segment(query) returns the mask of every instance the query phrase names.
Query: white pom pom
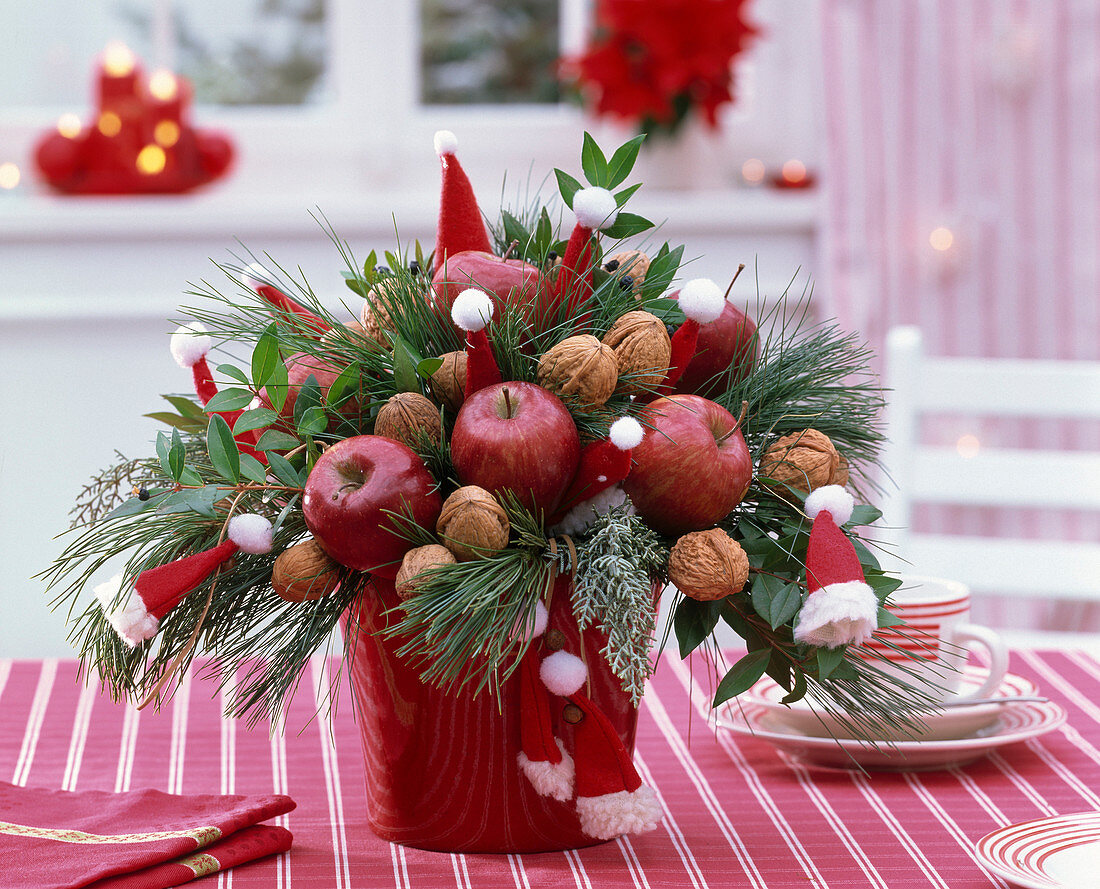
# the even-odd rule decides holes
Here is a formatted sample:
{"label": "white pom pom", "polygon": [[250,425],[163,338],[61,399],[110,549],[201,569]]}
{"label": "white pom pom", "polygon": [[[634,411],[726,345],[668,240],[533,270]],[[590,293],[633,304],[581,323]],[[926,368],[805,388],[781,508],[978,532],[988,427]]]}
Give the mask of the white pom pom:
{"label": "white pom pom", "polygon": [[686,316],[700,324],[712,323],[721,315],[725,305],[725,297],[719,286],[711,279],[699,278],[685,282],[678,295],[678,304]]}
{"label": "white pom pom", "polygon": [[244,552],[254,554],[263,554],[269,552],[272,547],[272,527],[271,522],[262,516],[255,514],[241,514],[230,519],[228,530],[228,537]]}
{"label": "white pom pom", "polygon": [[537,601],[534,608],[533,622],[528,622],[525,617],[519,619],[511,634],[513,638],[524,640],[534,639],[545,633],[548,625],[548,611],[546,607],[541,601]]}
{"label": "white pom pom", "polygon": [[579,190],[575,193],[573,200],[573,210],[580,225],[590,229],[603,229],[612,226],[617,218],[618,207],[613,194],[609,191],[601,187],[592,187]]}
{"label": "white pom pom", "polygon": [[837,525],[842,525],[850,519],[854,508],[854,499],[841,485],[828,485],[817,488],[806,497],[804,508],[806,515],[813,520],[820,512],[825,511],[830,513]]}
{"label": "white pom pom", "polygon": [[240,281],[247,287],[253,290],[265,285],[270,276],[267,270],[258,263],[254,262],[248,265],[239,275]]}
{"label": "white pom pom", "polygon": [[475,288],[469,288],[458,294],[454,301],[452,308],[452,318],[457,326],[469,332],[475,332],[483,329],[494,314],[494,307],[492,299],[487,293]]}
{"label": "white pom pom", "polygon": [[212,347],[212,340],[206,333],[206,327],[197,321],[178,327],[171,337],[170,344],[170,352],[179,366],[185,368],[191,368],[207,355]]}
{"label": "white pom pom", "polygon": [[551,693],[565,697],[575,693],[583,686],[587,678],[587,667],[580,658],[563,650],[559,650],[545,658],[540,664],[540,676],[544,684]]}
{"label": "white pom pom", "polygon": [[611,424],[609,431],[609,437],[613,445],[620,450],[631,450],[640,444],[644,435],[644,430],[641,424],[632,417],[621,417]]}
{"label": "white pom pom", "polygon": [[435,152],[440,156],[449,155],[453,155],[457,148],[457,139],[454,133],[448,130],[439,130],[434,135],[433,141]]}

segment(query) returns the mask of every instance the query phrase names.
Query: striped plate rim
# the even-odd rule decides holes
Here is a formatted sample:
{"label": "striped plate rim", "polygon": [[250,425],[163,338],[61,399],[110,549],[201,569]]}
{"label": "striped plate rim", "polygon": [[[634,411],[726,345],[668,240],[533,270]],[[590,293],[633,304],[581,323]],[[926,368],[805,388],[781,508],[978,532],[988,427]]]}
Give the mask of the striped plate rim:
{"label": "striped plate rim", "polygon": [[1063,851],[1094,843],[1100,844],[1100,810],[1030,820],[1005,826],[982,837],[976,844],[976,851],[983,866],[1001,876],[1029,889],[1066,889],[1065,885],[1050,875],[1047,866],[1052,857]]}

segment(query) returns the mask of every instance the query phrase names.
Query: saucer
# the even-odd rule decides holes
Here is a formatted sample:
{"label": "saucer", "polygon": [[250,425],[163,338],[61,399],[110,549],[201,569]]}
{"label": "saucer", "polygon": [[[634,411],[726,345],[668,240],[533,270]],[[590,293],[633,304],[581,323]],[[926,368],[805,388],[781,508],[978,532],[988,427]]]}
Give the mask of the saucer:
{"label": "saucer", "polygon": [[724,717],[717,722],[720,727],[768,742],[792,758],[805,764],[835,768],[892,771],[914,771],[950,768],[970,763],[1001,747],[1038,737],[1062,726],[1068,717],[1066,711],[1054,702],[1022,702],[999,706],[993,722],[972,736],[960,739],[883,741],[875,742],[806,734],[776,719],[774,707],[736,700],[725,706]]}
{"label": "saucer", "polygon": [[[805,698],[790,705],[780,703],[787,692],[770,678],[764,678],[742,695],[741,700],[765,708],[770,722],[775,723],[804,735],[830,738],[854,738],[852,726],[846,721],[833,715],[819,704]],[[878,740],[896,742],[958,740],[974,736],[994,723],[1005,708],[1019,706],[1014,704],[987,703],[970,705],[960,704],[923,714],[919,728],[898,727],[895,731],[885,730]],[[1004,698],[1036,695],[1038,690],[1035,684],[1026,678],[1010,673],[1005,675],[1001,684],[989,697]],[[963,694],[975,691],[981,686],[985,674],[978,668],[966,667],[960,689]]]}
{"label": "saucer", "polygon": [[1038,819],[1009,825],[985,835],[976,844],[977,858],[984,867],[996,875],[1026,889],[1071,889],[1082,886],[1083,875],[1095,875],[1100,868],[1100,812],[1093,811]]}

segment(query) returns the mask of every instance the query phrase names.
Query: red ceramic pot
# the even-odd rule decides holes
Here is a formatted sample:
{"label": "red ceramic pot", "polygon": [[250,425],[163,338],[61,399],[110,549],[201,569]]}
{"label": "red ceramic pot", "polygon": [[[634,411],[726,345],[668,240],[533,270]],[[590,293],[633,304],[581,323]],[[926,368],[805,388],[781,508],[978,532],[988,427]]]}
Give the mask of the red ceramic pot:
{"label": "red ceramic pot", "polygon": [[[351,641],[348,667],[365,756],[367,817],[370,828],[384,840],[430,850],[454,852],[528,853],[582,847],[601,842],[581,832],[573,801],[561,802],[538,795],[516,765],[520,744],[518,672],[503,684],[499,702],[490,691],[446,693],[421,681],[417,671],[395,653],[403,640],[380,637],[376,632],[395,619],[384,612],[399,603],[391,581],[375,579],[376,596],[369,589],[345,616],[345,631]],[[629,751],[633,750],[637,712],[599,651],[607,644],[605,635],[591,627],[583,633],[583,646],[590,673],[590,697],[609,718]],[[565,639],[564,650],[581,655],[581,636],[572,613],[569,577],[560,577],[551,603],[549,628],[560,630]],[[561,718],[564,699],[554,698],[553,729],[570,754],[573,750],[573,728]]]}

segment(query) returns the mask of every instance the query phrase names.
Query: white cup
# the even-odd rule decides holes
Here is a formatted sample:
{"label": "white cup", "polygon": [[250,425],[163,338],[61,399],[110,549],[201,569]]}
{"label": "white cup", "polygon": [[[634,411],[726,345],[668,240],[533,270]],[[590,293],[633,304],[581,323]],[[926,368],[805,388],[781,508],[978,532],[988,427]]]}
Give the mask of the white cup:
{"label": "white cup", "polygon": [[[872,657],[871,663],[888,673],[900,677],[922,693],[939,702],[991,697],[1001,684],[1008,667],[1008,650],[1002,638],[991,628],[969,623],[970,595],[968,587],[960,582],[935,578],[902,575],[902,586],[891,594],[888,610],[904,620],[906,625],[879,629],[863,647]],[[985,649],[989,672],[976,688],[970,680],[963,692],[964,668],[974,645]]]}

